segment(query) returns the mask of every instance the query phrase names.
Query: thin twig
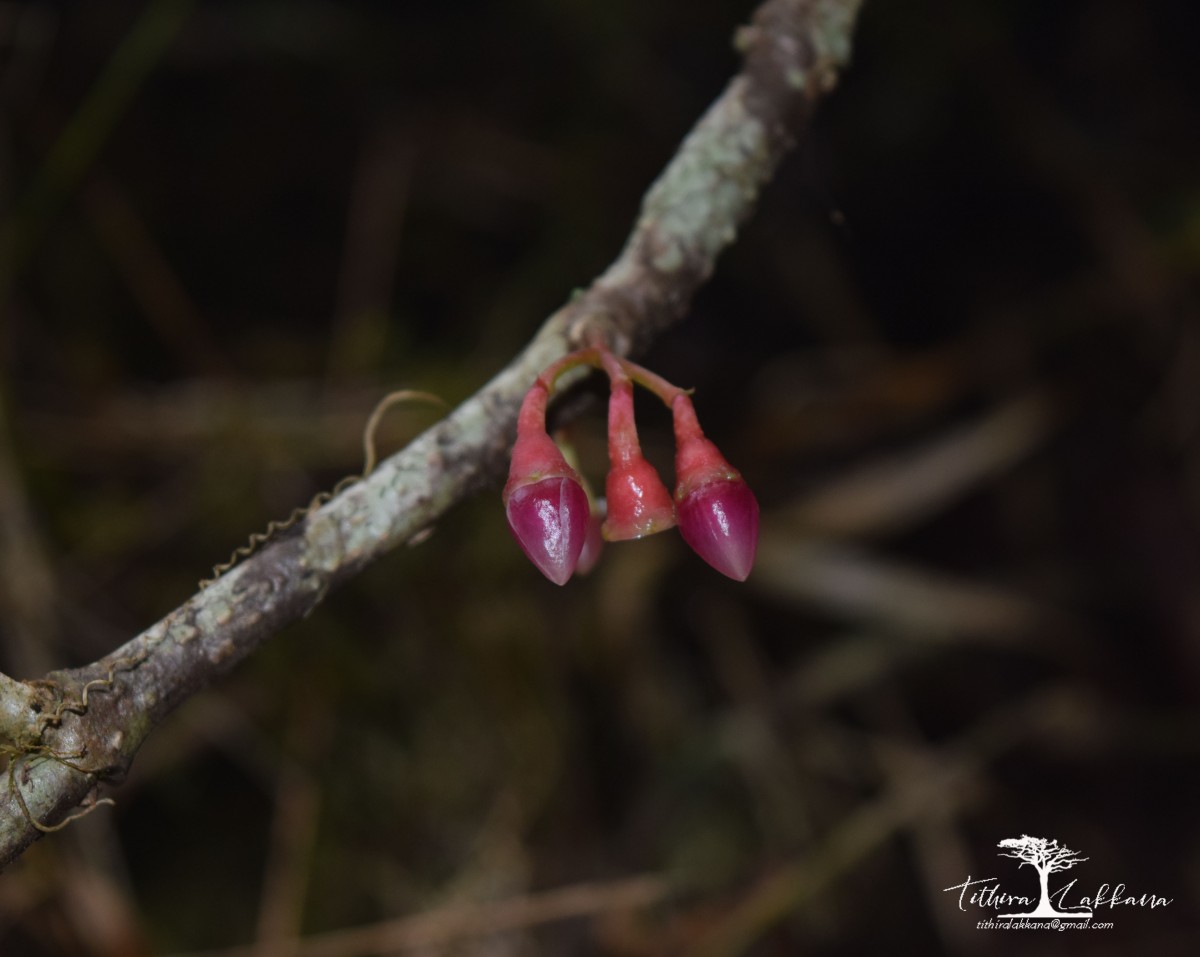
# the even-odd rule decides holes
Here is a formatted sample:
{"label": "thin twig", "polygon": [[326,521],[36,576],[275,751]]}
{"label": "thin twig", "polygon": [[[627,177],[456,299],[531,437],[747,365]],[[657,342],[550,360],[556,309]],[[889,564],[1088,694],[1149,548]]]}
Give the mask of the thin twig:
{"label": "thin twig", "polygon": [[[316,935],[296,941],[289,953],[293,957],[357,957],[370,954],[389,954],[447,943],[456,940],[533,927],[557,921],[632,910],[659,902],[668,895],[668,883],[654,874],[607,882],[585,883],[493,902],[451,905],[424,913],[370,925]],[[255,957],[254,947],[238,947],[174,956],[179,957]]]}
{"label": "thin twig", "polygon": [[[79,690],[95,680],[88,709],[56,709],[62,721],[44,728],[43,745],[60,752],[84,751],[100,779],[121,777],[147,734],[184,701],[238,663],[284,625],[310,613],[332,589],[427,528],[456,503],[496,480],[511,442],[519,400],[539,371],[567,352],[600,341],[622,356],[639,349],[684,315],[693,295],[713,271],[717,255],[732,242],[820,97],[834,86],[839,68],[848,60],[852,28],[861,0],[767,0],[737,36],[745,66],[694,127],[645,197],[640,215],[624,249],[602,277],[549,318],[524,351],[482,389],[401,451],[130,642],[91,666],[49,674],[39,686],[48,694],[79,698]],[[0,867],[9,862],[41,834],[31,820],[54,823],[85,800],[96,780],[45,761],[30,769],[23,791],[29,814],[11,798],[0,800]],[[29,727],[40,727],[31,713]]]}

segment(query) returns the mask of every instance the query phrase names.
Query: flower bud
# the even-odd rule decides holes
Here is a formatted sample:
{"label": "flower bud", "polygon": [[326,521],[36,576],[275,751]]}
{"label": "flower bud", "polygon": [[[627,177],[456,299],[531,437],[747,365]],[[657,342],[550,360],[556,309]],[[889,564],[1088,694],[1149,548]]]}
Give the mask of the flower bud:
{"label": "flower bud", "polygon": [[589,511],[583,545],[575,571],[576,575],[586,575],[591,572],[600,559],[604,544],[602,525],[606,512],[605,499],[596,497],[580,466],[579,458],[571,442],[561,433],[557,433],[554,437],[569,465],[575,469],[588,500]]}
{"label": "flower bud", "polygon": [[680,532],[690,547],[712,567],[731,578],[743,582],[748,576],[755,560],[759,521],[759,508],[756,498],[739,473],[724,458],[714,444],[703,436],[689,396],[679,395],[672,402],[677,447],[676,452],[677,485],[675,495]]}
{"label": "flower bud", "polygon": [[576,574],[585,575],[591,572],[598,562],[603,550],[604,542],[602,529],[603,517],[603,511],[593,508],[588,520],[584,543],[576,569]]}
{"label": "flower bud", "polygon": [[670,495],[655,469],[642,455],[634,420],[632,383],[626,379],[613,382],[610,398],[608,450],[611,465],[606,481],[607,516],[602,529],[604,538],[610,541],[637,539],[672,527],[676,523],[674,505]]}
{"label": "flower bud", "polygon": [[576,569],[585,540],[590,511],[588,499],[578,475],[568,463],[545,429],[545,410],[549,393],[540,379],[526,395],[519,415],[517,439],[513,450],[509,477],[503,492],[508,524],[521,549],[547,578],[559,585],[565,584]]}
{"label": "flower bud", "polygon": [[510,529],[525,554],[549,580],[559,585],[564,585],[576,569],[587,535],[589,512],[586,494],[578,482],[566,477],[557,476],[518,486],[513,489],[506,502],[506,515]]}

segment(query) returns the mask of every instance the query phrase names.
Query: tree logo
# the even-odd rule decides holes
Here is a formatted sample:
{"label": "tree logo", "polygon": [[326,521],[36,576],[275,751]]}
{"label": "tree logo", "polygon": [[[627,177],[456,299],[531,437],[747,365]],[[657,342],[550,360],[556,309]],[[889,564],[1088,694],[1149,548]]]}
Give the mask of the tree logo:
{"label": "tree logo", "polygon": [[1074,908],[1068,911],[1059,910],[1052,904],[1049,883],[1050,875],[1066,870],[1088,859],[1080,856],[1078,852],[1061,845],[1055,840],[1023,835],[1019,838],[1001,840],[997,846],[1005,849],[999,856],[1013,858],[1021,861],[1021,866],[1028,864],[1038,872],[1040,886],[1040,897],[1035,909],[1028,912],[998,915],[1004,917],[1090,918],[1093,910],[1086,908]]}
{"label": "tree logo", "polygon": [[[996,877],[974,878],[968,874],[967,879],[942,891],[958,893],[957,907],[961,911],[978,908],[991,911],[996,915],[977,922],[979,930],[1037,928],[1057,931],[1068,930],[1112,929],[1112,921],[1092,921],[1093,914],[1128,907],[1153,909],[1168,906],[1174,899],[1148,892],[1138,895],[1128,892],[1125,883],[1102,882],[1094,893],[1081,893],[1076,888],[1076,879],[1071,879],[1052,889],[1050,883],[1052,875],[1065,871],[1089,859],[1073,849],[1060,845],[1057,840],[1024,835],[1002,840],[996,845],[1001,849],[998,856],[1019,860],[1022,866],[1028,864],[1038,875],[1040,893],[1035,899],[1031,889],[1021,894],[1005,892]],[[1079,904],[1066,904],[1068,899]]]}

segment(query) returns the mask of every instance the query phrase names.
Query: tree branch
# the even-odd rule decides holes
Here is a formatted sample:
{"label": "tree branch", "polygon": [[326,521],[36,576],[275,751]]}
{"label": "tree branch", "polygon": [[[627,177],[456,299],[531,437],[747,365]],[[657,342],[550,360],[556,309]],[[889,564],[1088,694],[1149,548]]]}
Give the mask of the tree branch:
{"label": "tree branch", "polygon": [[455,504],[499,476],[512,440],[519,399],[540,370],[567,352],[598,338],[620,355],[639,350],[682,315],[743,222],[820,97],[831,89],[849,56],[851,30],[862,0],[767,0],[737,36],[744,66],[695,126],[645,197],[639,218],[620,256],[589,288],[551,316],[522,353],[472,397],[390,459],[128,643],[93,665],[52,673],[34,682],[0,681],[0,729],[11,757],[8,788],[0,787],[0,867],[13,860],[48,827],[94,799],[99,785],[120,780],[146,736],[186,699],[229,670],[284,625],[311,612],[329,592],[389,550],[412,538]]}

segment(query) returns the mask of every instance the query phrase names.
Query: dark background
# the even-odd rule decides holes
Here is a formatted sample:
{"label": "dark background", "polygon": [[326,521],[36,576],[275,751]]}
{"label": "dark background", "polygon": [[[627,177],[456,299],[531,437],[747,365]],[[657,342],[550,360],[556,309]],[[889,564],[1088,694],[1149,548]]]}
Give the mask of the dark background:
{"label": "dark background", "polygon": [[[0,952],[30,956],[160,954],[271,940],[588,882],[659,873],[671,891],[652,907],[467,939],[423,954],[968,953],[1191,953],[1200,903],[1200,722],[1200,342],[1196,298],[1200,261],[1200,74],[1186,0],[867,2],[849,70],[685,320],[657,342],[646,364],[695,391],[703,425],[756,490],[763,507],[763,551],[747,584],[721,579],[671,534],[609,547],[595,573],[556,590],[523,560],[505,528],[498,489],[451,511],[426,542],[388,557],[175,716],[149,740],[111,808],[39,843],[0,879]],[[753,9],[747,2],[513,0],[493,3],[111,2],[0,4],[0,200],[3,204],[0,521],[13,528],[0,591],[0,666],[21,678],[96,659],[174,608],[239,541],[361,467],[361,429],[375,401],[392,388],[428,389],[457,404],[508,361],[544,318],[616,256],[648,184],[738,65],[730,37]],[[996,908],[959,909],[948,885],[993,876],[1007,893],[1037,894],[1033,870],[996,855],[998,841],[1028,833],[1057,839],[1089,858],[1050,884],[1076,879],[1074,901],[1105,883],[1173,899],[1166,908],[1104,908],[1113,930],[1051,934],[976,930]],[[380,444],[394,450],[438,414],[415,404],[390,413]],[[574,425],[595,482],[603,482],[601,405]],[[670,471],[669,421],[648,403],[640,421],[647,452]]]}

